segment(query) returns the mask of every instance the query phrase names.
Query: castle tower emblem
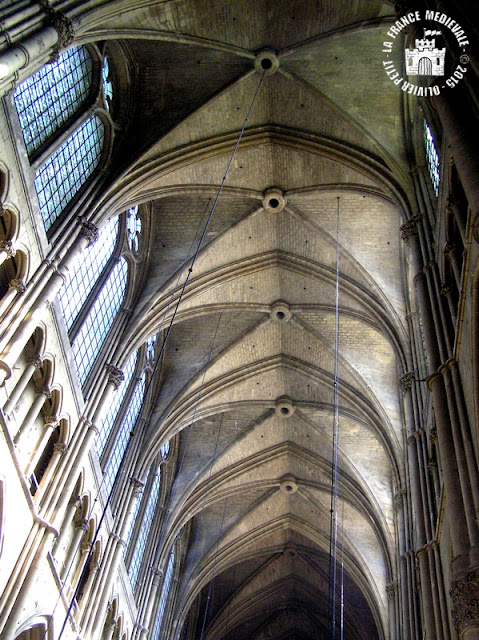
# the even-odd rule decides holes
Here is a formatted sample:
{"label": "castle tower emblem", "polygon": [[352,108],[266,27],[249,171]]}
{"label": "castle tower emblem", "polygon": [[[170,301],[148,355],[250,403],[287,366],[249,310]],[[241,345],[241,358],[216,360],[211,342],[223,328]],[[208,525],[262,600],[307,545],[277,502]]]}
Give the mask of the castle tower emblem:
{"label": "castle tower emblem", "polygon": [[440,76],[444,75],[445,54],[446,48],[436,49],[435,38],[427,39],[432,36],[441,35],[441,31],[429,30],[424,29],[424,39],[416,39],[416,49],[405,49],[406,74],[410,75],[431,76]]}

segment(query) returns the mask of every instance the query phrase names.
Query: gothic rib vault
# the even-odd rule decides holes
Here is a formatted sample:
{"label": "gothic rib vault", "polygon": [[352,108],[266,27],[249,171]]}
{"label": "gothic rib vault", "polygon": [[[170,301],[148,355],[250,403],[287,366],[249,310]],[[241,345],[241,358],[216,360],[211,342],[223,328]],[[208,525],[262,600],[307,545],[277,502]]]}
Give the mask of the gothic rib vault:
{"label": "gothic rib vault", "polygon": [[[391,90],[378,62],[384,25],[376,19],[393,13],[387,3],[362,3],[362,16],[346,2],[320,10],[314,1],[280,11],[277,5],[262,3],[253,17],[248,3],[226,6],[209,3],[183,12],[172,3],[166,19],[175,36],[161,41],[129,40],[126,46],[139,68],[133,143],[142,152],[103,199],[102,214],[134,202],[147,204],[153,216],[150,269],[145,292],[134,309],[129,348],[169,322],[180,283],[187,276],[189,249],[201,220],[214,199],[237,136],[262,73],[252,67],[257,53],[268,47],[277,52],[280,67],[273,73],[267,72],[179,310],[162,364],[162,386],[151,423],[150,457],[166,438],[179,434],[179,469],[168,514],[166,540],[190,523],[189,549],[183,565],[176,616],[180,630],[191,606],[202,613],[210,597],[205,638],[314,637],[328,628],[328,569],[334,346],[334,284],[336,212],[339,200],[341,226],[339,508],[344,515],[345,627],[350,638],[382,638],[388,635],[398,568],[395,512],[405,488],[400,376],[408,370],[406,269],[399,231],[412,187],[406,173],[400,94]],[[156,12],[143,8],[88,27],[85,36],[140,34],[142,24],[155,24]],[[355,52],[362,57],[362,65],[353,65]],[[277,188],[273,204],[267,194]]]}
{"label": "gothic rib vault", "polygon": [[[404,611],[406,596],[400,605],[401,563],[412,510],[408,492],[404,390],[411,370],[425,378],[424,366],[413,359],[411,343],[421,341],[409,318],[415,308],[409,251],[401,238],[401,227],[417,208],[403,95],[390,82],[380,64],[385,29],[395,18],[393,2],[377,0],[304,0],[284,3],[273,0],[196,0],[153,2],[94,2],[75,17],[75,43],[108,43],[119,106],[118,148],[107,181],[83,199],[96,225],[136,204],[142,208],[148,259],[143,290],[130,310],[127,332],[115,353],[123,361],[151,336],[173,324],[159,368],[161,383],[138,466],[145,470],[166,441],[174,442],[177,464],[166,511],[158,565],[165,568],[173,540],[186,530],[188,542],[180,573],[169,637],[208,640],[314,640],[327,637],[330,620],[328,589],[334,364],[336,223],[340,209],[339,474],[340,555],[344,554],[345,637],[351,640],[399,640],[402,623],[411,625],[410,640],[420,612]],[[261,86],[191,274],[192,250],[212,205],[259,82]],[[65,229],[55,227],[50,237],[54,246]],[[86,403],[95,394],[90,380],[84,388]],[[402,577],[403,590],[415,582],[415,576]],[[190,277],[176,314],[182,283]]]}

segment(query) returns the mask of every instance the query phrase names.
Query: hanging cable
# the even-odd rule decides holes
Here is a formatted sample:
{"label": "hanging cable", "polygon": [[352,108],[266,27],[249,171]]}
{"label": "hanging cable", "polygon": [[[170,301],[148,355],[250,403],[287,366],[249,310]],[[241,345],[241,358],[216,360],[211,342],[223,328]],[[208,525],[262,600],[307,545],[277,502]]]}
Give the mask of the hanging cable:
{"label": "hanging cable", "polygon": [[331,483],[330,522],[329,574],[329,594],[330,634],[331,640],[335,640],[336,628],[337,570],[337,548],[338,526],[337,510],[338,502],[338,483],[339,415],[339,272],[340,250],[339,238],[340,224],[340,198],[338,195],[337,200],[336,243],[336,273],[335,296],[335,327],[334,350],[334,410],[332,438]]}
{"label": "hanging cable", "polygon": [[[75,553],[67,570],[52,612],[52,619],[57,608],[60,602],[66,586],[68,578],[76,560],[76,551]],[[188,263],[197,238],[201,228],[203,220],[211,203],[210,198],[201,216],[194,236],[189,248],[184,265]],[[160,352],[157,357],[147,386],[144,393],[144,397],[146,398],[158,367],[163,353],[166,340],[164,340]],[[167,304],[165,311],[158,330],[160,332],[162,329],[163,325],[174,297],[175,292],[181,277],[182,269],[180,269],[177,280]],[[87,522],[89,522],[94,511],[101,494],[101,491],[105,481],[105,475],[103,475],[95,497],[89,511],[87,518]],[[44,640],[48,631],[48,624],[42,638]],[[76,550],[77,552],[83,542],[81,538]]]}
{"label": "hanging cable", "polygon": [[[193,257],[180,293],[159,353],[148,385],[143,396],[146,397],[152,383],[163,353],[187,285],[193,271],[194,265],[201,249],[202,245],[232,164],[243,135],[257,96],[265,75],[263,72],[254,94],[242,127],[224,174]],[[61,640],[65,628],[80,588],[84,574],[87,569],[102,525],[109,505],[114,494],[126,460],[135,431],[132,431],[120,463],[111,489],[105,504],[85,561],[84,566],[69,604],[66,615],[57,640]],[[163,318],[163,322],[174,295],[174,289]],[[100,491],[104,481],[104,476],[98,490]],[[55,607],[61,598],[63,586]],[[48,631],[48,624],[43,637],[45,638]],[[196,239],[198,231],[194,234]],[[201,220],[205,217],[203,213]],[[186,446],[183,457],[186,451]]]}
{"label": "hanging cable", "polygon": [[[180,302],[192,272],[195,263],[212,218],[232,164],[245,130],[248,121],[265,75],[264,71],[257,86],[238,137],[235,146],[228,162],[223,176],[198,244],[181,291],[179,300],[178,301],[163,343],[160,357],[164,350],[164,346],[166,342]],[[207,368],[211,355],[216,333],[211,347],[210,352],[199,391],[192,418],[189,425],[187,437],[183,453],[169,499],[170,506],[167,511],[163,522],[165,525],[171,512],[172,501],[176,493],[176,486],[183,464],[188,447],[192,426],[195,421],[197,409],[200,399]],[[153,570],[157,566],[161,553],[161,549],[164,536],[167,528],[163,528],[152,565]],[[137,617],[137,625],[143,615],[145,603]]]}

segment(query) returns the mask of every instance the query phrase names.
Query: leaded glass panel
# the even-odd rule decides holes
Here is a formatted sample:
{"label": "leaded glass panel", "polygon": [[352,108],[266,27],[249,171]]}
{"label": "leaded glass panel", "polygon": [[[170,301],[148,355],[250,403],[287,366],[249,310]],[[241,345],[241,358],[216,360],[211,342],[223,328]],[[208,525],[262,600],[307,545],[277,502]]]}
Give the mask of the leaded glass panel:
{"label": "leaded glass panel", "polygon": [[13,95],[16,108],[22,130],[27,151],[30,155],[37,149],[57,130],[70,118],[75,114],[86,101],[90,93],[92,78],[92,60],[87,50],[83,47],[76,47],[62,53],[56,62],[46,65],[19,85]]}
{"label": "leaded glass panel", "polygon": [[84,383],[91,368],[112,325],[117,313],[121,306],[126,290],[128,271],[127,261],[121,257],[119,262],[115,265],[83,323],[72,345],[73,353],[81,383]]}
{"label": "leaded glass panel", "polygon": [[92,116],[81,124],[79,128],[60,146],[36,172],[35,185],[45,230],[48,230],[68,203],[79,190],[98,165],[100,160],[104,139],[104,125],[98,116]]}
{"label": "leaded glass panel", "polygon": [[140,217],[138,215],[138,206],[129,209],[128,212],[127,222],[128,238],[128,242],[130,247],[133,251],[138,252],[139,246],[139,238],[141,234],[142,226]]}
{"label": "leaded glass panel", "polygon": [[132,588],[134,590],[136,586],[151,527],[158,500],[161,482],[160,468],[158,468],[156,475],[154,479],[143,516],[141,524],[139,528],[134,551],[130,563],[128,571]]}
{"label": "leaded glass panel", "polygon": [[103,62],[102,73],[102,85],[105,104],[106,108],[109,109],[113,98],[113,88],[110,76],[109,62],[107,57],[105,57]]}
{"label": "leaded glass panel", "polygon": [[173,547],[169,557],[167,568],[158,607],[157,616],[153,633],[152,640],[159,640],[162,622],[165,611],[167,600],[172,578],[173,575],[174,561],[175,556]]}
{"label": "leaded glass panel", "polygon": [[70,329],[113,253],[117,242],[119,226],[118,217],[113,217],[101,229],[97,241],[84,252],[71,279],[59,292],[59,300],[67,327]]}
{"label": "leaded glass panel", "polygon": [[129,435],[133,430],[142,406],[145,387],[145,374],[141,374],[143,375],[137,383],[131,398],[109,461],[104,473],[104,481],[107,492],[109,493],[113,485],[115,477],[128,444]]}
{"label": "leaded glass panel", "polygon": [[138,354],[136,350],[128,360],[123,370],[124,378],[114,396],[108,412],[104,418],[97,440],[97,450],[99,457],[101,457],[112,429],[114,423],[116,419],[130,384],[136,365]]}

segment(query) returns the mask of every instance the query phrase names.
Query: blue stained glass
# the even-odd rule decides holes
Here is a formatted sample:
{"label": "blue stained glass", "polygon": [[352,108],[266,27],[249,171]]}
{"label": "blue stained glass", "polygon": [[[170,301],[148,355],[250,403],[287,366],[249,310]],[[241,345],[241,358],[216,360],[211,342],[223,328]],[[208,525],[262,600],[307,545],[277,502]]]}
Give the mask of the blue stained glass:
{"label": "blue stained glass", "polygon": [[114,267],[84,321],[72,345],[73,353],[79,377],[83,385],[91,368],[112,325],[117,313],[121,306],[126,290],[128,271],[127,261],[121,257],[119,261]]}
{"label": "blue stained glass", "polygon": [[75,114],[86,101],[90,93],[92,78],[92,60],[87,50],[83,47],[76,47],[62,53],[56,62],[46,65],[19,85],[13,95],[27,151],[30,154],[37,149],[57,130],[70,118]]}
{"label": "blue stained glass", "polygon": [[138,352],[136,350],[129,358],[124,368],[124,378],[115,394],[109,410],[104,419],[96,442],[97,449],[99,457],[101,457],[119,411],[127,392],[134,372],[138,356]]}
{"label": "blue stained glass", "polygon": [[69,282],[59,291],[59,299],[65,321],[68,329],[70,329],[105,267],[112,255],[117,242],[119,226],[118,217],[114,217],[105,224],[100,231],[98,240],[85,251],[78,263],[75,272]]}
{"label": "blue stained glass", "polygon": [[108,494],[114,483],[115,477],[128,444],[130,434],[133,430],[142,406],[145,387],[145,374],[141,374],[143,375],[137,383],[131,398],[116,441],[111,454],[110,459],[104,472],[104,482]]}
{"label": "blue stained glass", "polygon": [[160,598],[154,630],[153,631],[152,640],[159,640],[162,622],[165,611],[167,600],[172,578],[173,575],[174,561],[175,556],[173,547],[169,557],[164,581]]}
{"label": "blue stained glass", "polygon": [[59,147],[37,171],[35,177],[35,185],[45,230],[48,230],[68,203],[79,190],[98,165],[103,147],[104,137],[104,125],[98,116],[92,116],[81,124],[79,128]]}
{"label": "blue stained glass", "polygon": [[[132,588],[136,588],[138,577],[152,524],[158,500],[161,482],[160,468],[159,467],[152,485],[144,513],[138,535],[136,539],[135,548],[130,563],[128,571]],[[132,526],[131,532],[134,530]]]}
{"label": "blue stained glass", "polygon": [[107,56],[104,59],[102,70],[102,83],[103,93],[106,107],[109,111],[113,96],[113,88],[110,76],[109,62]]}

